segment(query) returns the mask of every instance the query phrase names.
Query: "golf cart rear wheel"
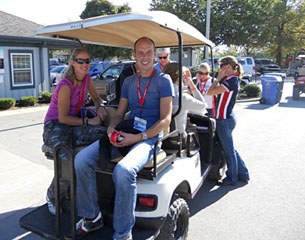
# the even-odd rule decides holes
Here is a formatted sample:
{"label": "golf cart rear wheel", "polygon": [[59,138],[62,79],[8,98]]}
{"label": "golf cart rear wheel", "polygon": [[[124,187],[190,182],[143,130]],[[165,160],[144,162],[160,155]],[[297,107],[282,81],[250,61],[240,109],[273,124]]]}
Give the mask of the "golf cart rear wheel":
{"label": "golf cart rear wheel", "polygon": [[184,199],[180,198],[175,198],[177,199],[174,199],[169,208],[168,215],[167,213],[167,218],[162,228],[161,228],[159,236],[158,235],[157,240],[182,240],[187,239],[188,230],[189,226],[189,209],[187,204]]}

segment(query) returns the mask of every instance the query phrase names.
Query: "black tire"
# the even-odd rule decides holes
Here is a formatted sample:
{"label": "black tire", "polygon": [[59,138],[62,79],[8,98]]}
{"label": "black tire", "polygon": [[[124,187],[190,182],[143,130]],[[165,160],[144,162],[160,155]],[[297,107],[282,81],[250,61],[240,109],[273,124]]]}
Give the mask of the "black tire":
{"label": "black tire", "polygon": [[182,240],[187,239],[188,232],[189,226],[189,215],[190,215],[188,206],[185,200],[181,198],[174,198],[169,208],[169,209],[166,220],[163,226],[160,231],[160,233],[156,239],[159,240]]}
{"label": "black tire", "polygon": [[293,88],[293,97],[292,95],[293,100],[299,100],[299,88],[298,87],[294,85]]}

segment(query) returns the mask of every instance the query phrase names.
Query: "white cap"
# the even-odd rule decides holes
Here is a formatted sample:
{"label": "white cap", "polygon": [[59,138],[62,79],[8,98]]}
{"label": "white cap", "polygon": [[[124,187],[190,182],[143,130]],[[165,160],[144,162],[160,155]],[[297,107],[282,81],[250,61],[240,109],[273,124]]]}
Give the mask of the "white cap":
{"label": "white cap", "polygon": [[170,54],[170,48],[157,48],[157,54],[165,53]]}

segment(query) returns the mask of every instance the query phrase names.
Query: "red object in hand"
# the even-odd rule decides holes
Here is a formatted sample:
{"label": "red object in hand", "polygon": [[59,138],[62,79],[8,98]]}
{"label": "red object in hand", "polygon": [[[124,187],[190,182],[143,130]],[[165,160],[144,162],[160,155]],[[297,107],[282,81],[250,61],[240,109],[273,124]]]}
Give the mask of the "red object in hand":
{"label": "red object in hand", "polygon": [[111,142],[116,142],[116,143],[120,142],[125,138],[119,134],[121,133],[116,130],[114,130],[111,135],[110,138]]}

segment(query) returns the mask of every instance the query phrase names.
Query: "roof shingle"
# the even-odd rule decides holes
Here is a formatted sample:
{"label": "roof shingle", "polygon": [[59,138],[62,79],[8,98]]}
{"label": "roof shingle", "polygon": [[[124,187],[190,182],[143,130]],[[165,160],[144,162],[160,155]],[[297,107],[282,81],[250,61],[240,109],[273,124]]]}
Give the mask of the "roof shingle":
{"label": "roof shingle", "polygon": [[0,35],[12,36],[25,37],[39,37],[35,35],[36,30],[42,27],[42,25],[27,20],[2,11],[0,9],[0,23],[1,21],[0,28]]}

